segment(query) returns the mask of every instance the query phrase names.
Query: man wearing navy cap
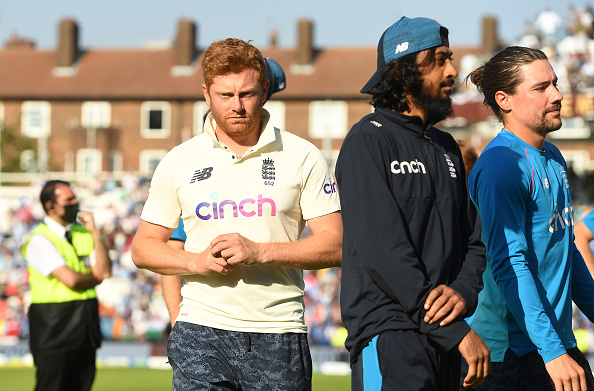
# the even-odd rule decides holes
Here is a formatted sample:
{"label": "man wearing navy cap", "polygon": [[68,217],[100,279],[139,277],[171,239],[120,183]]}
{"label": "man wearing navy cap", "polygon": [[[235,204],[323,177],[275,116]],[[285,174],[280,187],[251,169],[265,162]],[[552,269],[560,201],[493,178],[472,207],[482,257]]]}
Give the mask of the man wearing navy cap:
{"label": "man wearing navy cap", "polygon": [[490,370],[489,349],[463,319],[474,312],[482,285],[481,275],[485,267],[485,250],[480,238],[480,225],[475,222],[476,212],[468,197],[464,165],[458,145],[450,135],[432,126],[453,113],[451,95],[457,72],[451,61],[447,29],[432,19],[403,17],[384,32],[378,44],[377,70],[360,92],[370,94],[375,111],[360,120],[345,138],[336,166],[344,229],[343,244],[341,306],[343,321],[348,331],[346,346],[351,353],[352,390],[458,390],[461,353],[470,367],[463,384],[472,388],[482,383]]}

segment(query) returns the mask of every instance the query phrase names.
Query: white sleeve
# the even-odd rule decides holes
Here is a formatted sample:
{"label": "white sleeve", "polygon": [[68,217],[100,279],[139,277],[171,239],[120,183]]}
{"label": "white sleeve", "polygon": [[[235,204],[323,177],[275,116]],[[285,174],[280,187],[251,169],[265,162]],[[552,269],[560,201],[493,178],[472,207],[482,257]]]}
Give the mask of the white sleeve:
{"label": "white sleeve", "polygon": [[175,149],[167,154],[158,165],[154,173],[152,178],[148,196],[141,215],[141,219],[145,221],[167,227],[176,228],[181,212],[181,207],[177,195],[177,191],[174,181],[174,173],[171,167],[176,165],[173,163]]}
{"label": "white sleeve", "polygon": [[65,261],[53,243],[49,239],[42,235],[33,235],[30,240],[27,246],[27,263],[45,277],[49,276],[54,270],[61,266],[66,265]]}
{"label": "white sleeve", "polygon": [[329,214],[340,210],[340,203],[338,195],[336,182],[326,160],[320,151],[316,148],[312,146],[311,150],[306,155],[302,165],[302,183],[301,208],[305,220],[307,220]]}

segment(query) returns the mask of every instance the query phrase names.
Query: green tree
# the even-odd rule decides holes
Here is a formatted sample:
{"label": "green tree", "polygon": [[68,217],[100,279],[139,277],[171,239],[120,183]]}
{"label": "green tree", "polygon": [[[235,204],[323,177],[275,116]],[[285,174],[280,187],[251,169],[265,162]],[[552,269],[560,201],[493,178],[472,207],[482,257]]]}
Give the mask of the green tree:
{"label": "green tree", "polygon": [[21,163],[21,153],[26,150],[36,151],[36,140],[28,137],[22,136],[16,129],[8,127],[0,128],[0,142],[1,152],[0,156],[1,160],[1,168],[3,172],[22,172]]}

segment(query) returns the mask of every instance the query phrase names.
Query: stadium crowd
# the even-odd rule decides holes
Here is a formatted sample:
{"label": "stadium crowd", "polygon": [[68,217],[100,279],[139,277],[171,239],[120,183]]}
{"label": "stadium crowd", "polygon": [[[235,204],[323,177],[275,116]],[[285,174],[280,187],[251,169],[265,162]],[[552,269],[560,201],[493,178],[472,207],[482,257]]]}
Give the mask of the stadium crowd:
{"label": "stadium crowd", "polygon": [[[513,45],[529,47],[543,50],[549,59],[558,78],[558,87],[561,93],[582,92],[591,91],[594,87],[594,9],[590,6],[585,8],[575,7],[570,5],[565,15],[559,15],[550,9],[546,9],[537,14],[533,20],[526,20],[522,33],[512,42],[502,42],[498,45],[502,48]],[[458,79],[462,82],[471,70],[475,69],[484,61],[489,58],[490,54],[486,53],[484,58],[480,58],[472,54],[464,55],[461,59]],[[458,84],[462,91],[455,98],[454,102],[459,104],[465,101],[480,99],[480,95],[475,88],[465,88],[463,82]]]}
{"label": "stadium crowd", "polygon": [[[130,258],[130,247],[139,222],[139,217],[148,189],[149,182],[147,178],[128,175],[117,181],[108,179],[75,185],[76,192],[80,195],[82,209],[93,211],[96,223],[102,230],[107,239],[113,266],[113,276],[97,287],[100,303],[101,330],[107,340],[158,341],[164,339],[164,333],[169,323],[169,317],[162,295],[159,275],[136,267]],[[28,335],[26,312],[29,300],[28,275],[26,264],[19,251],[19,245],[28,231],[43,218],[43,212],[35,194],[39,194],[39,189],[35,189],[30,196],[23,196],[11,205],[4,205],[4,225],[1,233],[0,274],[0,343],[7,339],[25,339]],[[305,271],[307,320],[313,342],[319,344],[331,344],[335,334],[343,336],[338,301],[339,269],[326,269],[319,271]],[[342,345],[340,339],[337,344]]]}
{"label": "stadium crowd", "polygon": [[[139,222],[139,218],[149,185],[149,178],[129,174],[117,180],[107,177],[84,184],[75,184],[75,189],[81,200],[81,207],[94,212],[95,220],[107,239],[113,264],[113,276],[97,287],[100,303],[101,328],[105,339],[112,340],[163,341],[169,321],[169,316],[163,299],[159,275],[136,267],[130,257],[131,244]],[[513,44],[543,49],[549,57],[559,79],[559,89],[564,93],[594,90],[594,8],[582,9],[570,6],[564,18],[549,10],[542,11],[535,19],[526,24],[524,32]],[[26,264],[19,252],[19,246],[27,232],[43,218],[43,211],[37,197],[42,184],[37,184],[30,193],[10,202],[0,199],[0,342],[28,338],[28,325],[26,310],[29,300],[28,275]],[[340,285],[340,268],[304,272],[305,288],[306,323],[309,329],[309,337],[312,344],[333,345],[342,350],[346,331],[342,325],[338,300]],[[594,202],[594,181],[591,173],[570,178],[576,208],[575,216],[576,222]],[[585,348],[594,354],[594,327],[577,310],[574,315],[574,327],[585,332],[576,334]],[[462,59],[459,77],[461,83],[469,70],[475,68],[482,59],[469,55]],[[476,91],[459,91],[456,103],[476,98]]]}

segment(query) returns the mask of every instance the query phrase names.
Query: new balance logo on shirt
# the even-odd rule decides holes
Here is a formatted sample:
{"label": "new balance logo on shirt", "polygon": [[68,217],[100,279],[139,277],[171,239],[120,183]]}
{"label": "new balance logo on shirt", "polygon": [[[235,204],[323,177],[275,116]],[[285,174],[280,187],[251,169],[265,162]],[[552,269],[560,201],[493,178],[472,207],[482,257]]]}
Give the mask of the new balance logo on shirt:
{"label": "new balance logo on shirt", "polygon": [[208,168],[200,169],[196,170],[193,175],[191,179],[190,184],[191,184],[197,181],[201,181],[210,178],[212,174],[211,174],[213,170],[213,167],[206,167]]}

